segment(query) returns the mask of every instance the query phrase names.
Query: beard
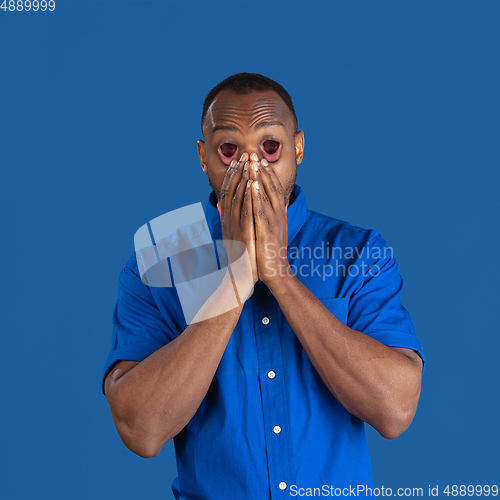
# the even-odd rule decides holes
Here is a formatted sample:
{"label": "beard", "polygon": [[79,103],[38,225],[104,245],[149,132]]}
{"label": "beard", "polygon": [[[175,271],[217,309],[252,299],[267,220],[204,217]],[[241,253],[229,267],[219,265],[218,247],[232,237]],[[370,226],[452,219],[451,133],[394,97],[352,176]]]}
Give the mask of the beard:
{"label": "beard", "polygon": [[[297,175],[297,168],[298,166],[296,160],[295,158],[295,166],[292,177],[282,186],[284,190],[284,198],[285,206],[288,206],[290,202],[290,198],[296,181]],[[212,189],[215,193],[219,202],[220,199],[220,188],[216,187],[209,173],[208,178],[209,184]]]}

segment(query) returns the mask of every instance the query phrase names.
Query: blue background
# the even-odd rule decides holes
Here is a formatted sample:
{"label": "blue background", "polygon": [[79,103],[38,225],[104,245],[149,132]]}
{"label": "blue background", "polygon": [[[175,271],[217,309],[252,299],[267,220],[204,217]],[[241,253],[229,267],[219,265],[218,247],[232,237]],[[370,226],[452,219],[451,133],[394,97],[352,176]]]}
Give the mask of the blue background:
{"label": "blue background", "polygon": [[0,497],[16,499],[173,499],[170,486],[176,474],[171,441],[156,458],[145,460],[133,454],[119,441],[101,386],[102,369],[111,345],[111,317],[116,297],[119,271],[133,252],[133,234],[144,222],[173,209],[207,199],[209,188],[196,153],[202,103],[208,91],[222,79],[238,71],[260,72],[280,82],[291,93],[306,141],[305,157],[297,175],[309,208],[380,232],[394,249],[405,283],[403,302],[411,314],[428,361],[417,415],[408,431],[394,441],[386,441],[368,427],[375,486],[418,487],[499,483],[499,426],[498,227],[499,55],[498,2],[423,1],[419,2],[214,2],[58,1],[55,12],[0,12],[0,130],[2,261],[1,299],[2,315]]}

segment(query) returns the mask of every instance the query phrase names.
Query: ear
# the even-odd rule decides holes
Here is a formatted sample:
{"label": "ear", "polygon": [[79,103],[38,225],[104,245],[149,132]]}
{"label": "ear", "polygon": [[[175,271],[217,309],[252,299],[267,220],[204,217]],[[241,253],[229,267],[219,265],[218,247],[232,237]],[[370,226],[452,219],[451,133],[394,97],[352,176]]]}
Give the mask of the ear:
{"label": "ear", "polygon": [[202,140],[198,140],[197,143],[197,148],[201,166],[204,173],[208,174],[207,164],[206,159],[206,149],[205,142]]}
{"label": "ear", "polygon": [[302,130],[299,130],[295,135],[295,147],[296,161],[297,165],[301,163],[303,158],[304,152],[304,147],[305,143],[304,134]]}

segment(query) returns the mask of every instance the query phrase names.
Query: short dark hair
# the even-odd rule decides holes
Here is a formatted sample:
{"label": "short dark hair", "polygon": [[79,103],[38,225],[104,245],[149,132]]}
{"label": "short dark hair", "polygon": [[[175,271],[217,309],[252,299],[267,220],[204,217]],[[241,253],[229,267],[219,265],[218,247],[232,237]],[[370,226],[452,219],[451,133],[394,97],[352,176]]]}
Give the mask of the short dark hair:
{"label": "short dark hair", "polygon": [[202,134],[204,121],[208,110],[210,106],[219,92],[225,89],[233,91],[239,94],[248,94],[254,91],[274,90],[283,100],[291,112],[294,120],[295,132],[298,132],[298,122],[291,96],[282,85],[267,77],[256,73],[241,72],[228,77],[212,88],[206,97],[203,106],[201,121]]}

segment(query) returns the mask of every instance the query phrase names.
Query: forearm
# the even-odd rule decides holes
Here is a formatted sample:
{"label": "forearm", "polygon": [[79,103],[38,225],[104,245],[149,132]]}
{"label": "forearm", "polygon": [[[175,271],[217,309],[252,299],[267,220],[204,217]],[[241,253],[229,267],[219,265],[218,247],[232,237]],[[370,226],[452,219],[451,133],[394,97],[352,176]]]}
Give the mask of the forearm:
{"label": "forearm", "polygon": [[415,413],[420,393],[420,376],[418,364],[408,357],[364,334],[348,327],[341,322],[294,276],[287,276],[269,286],[279,303],[280,307],[316,369],[331,392],[347,410],[372,426],[384,437],[393,438],[400,434],[408,427]]}
{"label": "forearm", "polygon": [[[114,421],[121,438],[127,446],[143,456],[155,456],[165,443],[179,433],[194,415],[206,394],[231,335],[239,319],[243,305],[241,305],[215,317],[191,324],[174,340],[158,350],[132,368],[114,382],[110,389],[108,398]],[[232,286],[229,282],[229,287],[222,289],[212,299],[220,303],[234,295]]]}

